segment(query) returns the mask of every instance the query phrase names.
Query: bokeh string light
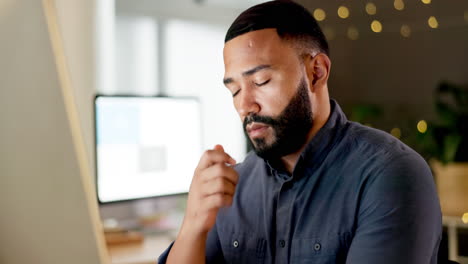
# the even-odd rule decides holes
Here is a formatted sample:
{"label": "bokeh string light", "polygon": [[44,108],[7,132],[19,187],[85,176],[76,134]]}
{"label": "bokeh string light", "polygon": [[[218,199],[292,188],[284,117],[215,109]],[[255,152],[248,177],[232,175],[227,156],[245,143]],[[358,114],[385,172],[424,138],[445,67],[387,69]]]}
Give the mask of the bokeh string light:
{"label": "bokeh string light", "polygon": [[373,20],[371,23],[371,30],[376,33],[380,33],[382,31],[383,27],[381,22],[377,20]]}
{"label": "bokeh string light", "polygon": [[405,8],[405,4],[404,4],[403,0],[394,0],[394,8],[399,11],[401,11]]}
{"label": "bokeh string light", "polygon": [[345,19],[349,17],[350,13],[348,8],[344,6],[340,6],[337,11],[338,15],[340,18]]}
{"label": "bokeh string light", "polygon": [[[367,1],[361,13],[357,12],[356,14],[363,14],[373,17],[368,25],[370,26],[371,32],[378,33],[384,32],[386,33],[397,34],[401,37],[407,39],[418,32],[423,31],[427,31],[431,29],[437,29],[441,27],[440,18],[428,13],[425,20],[418,19],[411,20],[411,14],[408,15],[408,11],[412,12],[414,7],[419,5],[411,4],[406,11],[405,0],[393,0],[393,5],[396,11],[393,11],[394,18],[399,16],[396,14],[401,12],[406,21],[397,21],[388,17],[389,11],[387,7],[381,10],[386,10],[383,17],[380,10],[377,16],[380,3],[376,4],[374,0]],[[346,37],[350,40],[357,40],[370,32],[364,28],[364,21],[360,20],[356,21],[356,17],[350,15],[354,6],[344,5],[339,5],[334,7],[339,18],[346,19],[351,22],[340,26],[341,23],[331,25],[326,22],[335,22],[334,18],[328,16],[334,12],[322,7],[318,7],[312,11],[313,16],[317,21],[322,22],[326,20],[324,27],[324,34],[328,40],[332,40],[338,37]],[[450,17],[441,19],[445,27],[453,27],[455,22],[460,23],[464,21],[468,24],[468,9],[462,10],[462,20],[454,20]],[[433,0],[420,0],[419,9],[423,5],[431,5]],[[434,11],[432,7],[426,8],[423,10],[430,10]],[[386,24],[385,31],[383,24]]]}
{"label": "bokeh string light", "polygon": [[429,17],[428,21],[428,25],[432,28],[434,28],[432,29],[438,28],[439,24],[437,20],[434,16],[430,16],[432,17]]}
{"label": "bokeh string light", "polygon": [[375,15],[377,12],[377,8],[375,4],[371,2],[370,2],[366,4],[365,9],[367,14],[371,15]]}
{"label": "bokeh string light", "polygon": [[405,24],[403,25],[402,25],[400,29],[400,33],[403,37],[408,38],[409,38],[411,34],[411,30],[409,26]]}
{"label": "bokeh string light", "polygon": [[393,128],[390,132],[390,134],[399,139],[401,138],[401,129],[397,127]]}
{"label": "bokeh string light", "polygon": [[325,20],[326,16],[326,14],[324,10],[320,8],[318,8],[314,10],[313,14],[314,18],[318,21],[322,21]]}
{"label": "bokeh string light", "polygon": [[420,120],[417,124],[417,130],[421,133],[423,134],[427,132],[427,128],[428,126],[426,121],[424,120]]}

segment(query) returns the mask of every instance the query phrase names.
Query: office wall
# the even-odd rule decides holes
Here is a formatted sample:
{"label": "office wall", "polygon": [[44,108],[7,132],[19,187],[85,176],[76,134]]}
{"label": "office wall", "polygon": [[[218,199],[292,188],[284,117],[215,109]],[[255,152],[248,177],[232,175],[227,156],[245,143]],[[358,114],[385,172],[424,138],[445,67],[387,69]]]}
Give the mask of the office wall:
{"label": "office wall", "polygon": [[457,27],[423,31],[413,33],[410,38],[404,38],[398,33],[385,33],[377,34],[370,32],[353,41],[343,36],[330,41],[332,65],[332,72],[329,84],[330,94],[345,105],[349,105],[366,102],[381,105],[386,113],[386,122],[397,123],[399,118],[409,118],[432,119],[436,118],[434,111],[434,101],[433,92],[440,81],[446,80],[460,84],[468,84],[468,78],[468,23]]}
{"label": "office wall", "polygon": [[[92,78],[87,69],[90,57],[86,43],[90,34],[85,25],[78,21],[78,17],[88,13],[91,1],[79,6],[69,1],[57,2],[60,11],[59,24],[59,33],[64,33],[66,54],[62,52],[54,53],[41,1],[31,0],[25,1],[1,0],[0,5],[0,127],[0,206],[2,213],[0,220],[0,264],[41,263],[45,264],[66,263],[106,263],[107,259],[98,218],[97,206],[95,202],[88,156],[84,138],[89,142],[89,125],[91,121],[87,116],[86,111],[88,84]],[[70,84],[77,89],[73,90],[67,84],[67,62],[71,73]],[[80,119],[85,120],[84,129],[80,131]],[[76,112],[75,102],[84,110]],[[60,44],[55,34],[54,44]],[[62,69],[61,74],[56,73],[58,68]],[[63,62],[57,67],[57,60]],[[53,4],[55,1],[43,1]],[[71,11],[77,12],[74,16]]]}

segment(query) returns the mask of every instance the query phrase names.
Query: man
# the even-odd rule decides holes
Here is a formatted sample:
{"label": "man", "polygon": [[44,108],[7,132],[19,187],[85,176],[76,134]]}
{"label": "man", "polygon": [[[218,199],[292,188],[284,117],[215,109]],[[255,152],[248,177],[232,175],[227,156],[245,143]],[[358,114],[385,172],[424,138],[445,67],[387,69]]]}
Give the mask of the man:
{"label": "man", "polygon": [[160,263],[278,263],[409,263],[414,264],[435,263],[441,235],[441,213],[431,173],[425,161],[410,148],[386,133],[348,121],[337,103],[329,98],[327,83],[331,66],[327,42],[313,17],[301,6],[289,1],[273,1],[254,6],[241,14],[227,32],[224,50],[225,73],[224,82],[233,97],[234,105],[242,121],[246,134],[254,149],[241,164],[237,164],[219,145],[203,154],[194,174],[189,194],[186,214],[178,238],[159,259]]}

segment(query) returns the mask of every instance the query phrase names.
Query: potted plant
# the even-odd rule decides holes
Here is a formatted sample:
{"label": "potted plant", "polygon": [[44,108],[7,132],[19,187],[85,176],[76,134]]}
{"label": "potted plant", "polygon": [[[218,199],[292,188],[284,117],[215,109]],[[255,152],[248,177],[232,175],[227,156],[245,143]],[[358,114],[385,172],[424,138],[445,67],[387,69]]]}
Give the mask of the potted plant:
{"label": "potted plant", "polygon": [[443,215],[461,216],[468,211],[468,89],[446,82],[441,82],[436,89],[435,96],[435,103],[436,109],[439,119],[437,123],[429,124],[427,133],[424,137],[433,139],[430,142],[426,141],[425,145],[429,154],[432,158],[430,163],[434,173],[442,209]]}

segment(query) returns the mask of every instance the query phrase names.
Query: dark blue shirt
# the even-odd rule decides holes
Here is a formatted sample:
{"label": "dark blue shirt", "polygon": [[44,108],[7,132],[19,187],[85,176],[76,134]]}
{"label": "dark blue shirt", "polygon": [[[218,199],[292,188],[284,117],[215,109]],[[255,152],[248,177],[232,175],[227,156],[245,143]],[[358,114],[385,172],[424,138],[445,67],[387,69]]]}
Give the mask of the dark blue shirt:
{"label": "dark blue shirt", "polygon": [[[236,168],[240,176],[232,206],[219,211],[215,225],[208,235],[206,250],[207,263],[274,263],[323,264],[328,263],[371,264],[413,264],[436,263],[442,228],[440,207],[431,172],[427,164],[417,153],[389,134],[347,120],[337,103],[331,100],[332,112],[327,122],[307,145],[291,174],[251,153]],[[165,263],[170,247],[160,256],[159,263]]]}

